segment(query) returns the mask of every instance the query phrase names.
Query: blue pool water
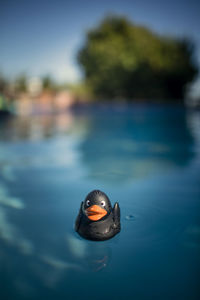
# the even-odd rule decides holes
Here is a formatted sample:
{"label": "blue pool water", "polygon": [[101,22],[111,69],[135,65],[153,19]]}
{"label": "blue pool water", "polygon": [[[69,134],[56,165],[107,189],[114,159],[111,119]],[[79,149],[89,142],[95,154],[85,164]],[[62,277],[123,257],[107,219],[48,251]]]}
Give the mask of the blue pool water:
{"label": "blue pool water", "polygon": [[[136,105],[128,107],[118,106],[107,108],[103,107],[72,111],[65,114],[27,117],[23,116],[1,120],[0,126],[0,299],[37,299],[186,299],[199,299],[200,235],[200,116],[199,112],[185,110],[181,107]],[[118,200],[121,208],[121,233],[107,242],[92,242],[81,239],[74,231],[74,224],[81,202],[90,190],[100,189],[107,193],[113,203]]]}

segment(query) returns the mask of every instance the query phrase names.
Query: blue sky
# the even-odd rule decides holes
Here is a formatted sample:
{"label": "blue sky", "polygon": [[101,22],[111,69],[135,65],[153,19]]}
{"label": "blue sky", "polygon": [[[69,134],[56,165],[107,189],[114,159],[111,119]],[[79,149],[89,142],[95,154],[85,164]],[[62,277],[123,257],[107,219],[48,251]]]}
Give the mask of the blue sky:
{"label": "blue sky", "polygon": [[78,50],[84,42],[85,33],[89,29],[98,24],[104,16],[112,13],[126,16],[135,23],[142,24],[147,26],[158,33],[179,36],[189,36],[196,42],[198,59],[200,62],[200,1],[190,0],[165,1],[151,0],[137,0],[133,1],[127,0],[106,0],[108,1],[82,0],[67,1],[61,0],[54,1],[48,0],[0,0],[0,34],[1,38],[0,49],[0,71],[8,77],[12,78],[18,74],[24,72],[30,76],[38,76],[50,74],[59,81],[75,81],[81,77],[81,73],[76,61],[76,55]]}

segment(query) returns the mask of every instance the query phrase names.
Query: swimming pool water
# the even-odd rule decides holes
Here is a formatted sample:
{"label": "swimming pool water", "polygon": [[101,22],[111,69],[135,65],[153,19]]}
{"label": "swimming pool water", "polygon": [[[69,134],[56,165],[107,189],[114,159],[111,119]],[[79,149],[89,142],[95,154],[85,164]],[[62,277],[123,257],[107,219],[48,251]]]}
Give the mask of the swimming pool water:
{"label": "swimming pool water", "polygon": [[[95,107],[73,111],[57,115],[42,115],[13,117],[0,121],[0,291],[1,299],[118,299],[199,299],[200,231],[200,113],[177,106],[134,105],[130,106]],[[99,189],[107,193],[112,203],[118,201],[121,209],[121,233],[107,242],[93,242],[82,239],[74,232],[74,224],[80,204],[90,190]]]}

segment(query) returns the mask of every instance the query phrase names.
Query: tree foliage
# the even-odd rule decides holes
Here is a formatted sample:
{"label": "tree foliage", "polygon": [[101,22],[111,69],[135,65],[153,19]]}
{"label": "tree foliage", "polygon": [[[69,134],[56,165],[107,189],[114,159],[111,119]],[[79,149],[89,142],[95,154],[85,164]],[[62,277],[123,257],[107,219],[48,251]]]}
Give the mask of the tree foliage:
{"label": "tree foliage", "polygon": [[133,24],[125,18],[112,16],[107,18],[96,28],[88,32],[85,44],[78,54],[78,60],[84,71],[86,80],[93,90],[97,97],[108,98],[119,98],[132,99],[136,98],[143,99],[149,98],[156,99],[179,99],[183,97],[186,84],[192,81],[197,73],[197,69],[193,60],[194,46],[187,38],[183,40],[159,36],[143,26],[137,26]]}
{"label": "tree foliage", "polygon": [[18,93],[23,93],[27,92],[27,78],[26,74],[22,74],[18,76],[17,75],[17,79],[16,77],[14,84],[15,84],[15,92]]}
{"label": "tree foliage", "polygon": [[45,75],[42,79],[42,86],[44,90],[54,90],[56,85],[54,81],[53,80],[50,75]]}

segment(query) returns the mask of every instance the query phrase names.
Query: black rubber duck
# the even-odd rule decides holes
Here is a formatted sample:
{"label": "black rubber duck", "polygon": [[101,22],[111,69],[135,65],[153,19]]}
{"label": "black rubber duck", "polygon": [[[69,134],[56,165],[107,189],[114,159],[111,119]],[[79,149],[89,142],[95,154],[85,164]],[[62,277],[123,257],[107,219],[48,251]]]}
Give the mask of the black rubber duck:
{"label": "black rubber duck", "polygon": [[79,213],[77,217],[75,225],[75,229],[79,234],[81,236],[89,240],[97,241],[101,241],[106,240],[111,238],[120,232],[120,211],[119,204],[116,202],[113,208],[112,207],[109,199],[107,195],[99,190],[94,190],[87,195],[84,202],[82,202],[80,208]]}

